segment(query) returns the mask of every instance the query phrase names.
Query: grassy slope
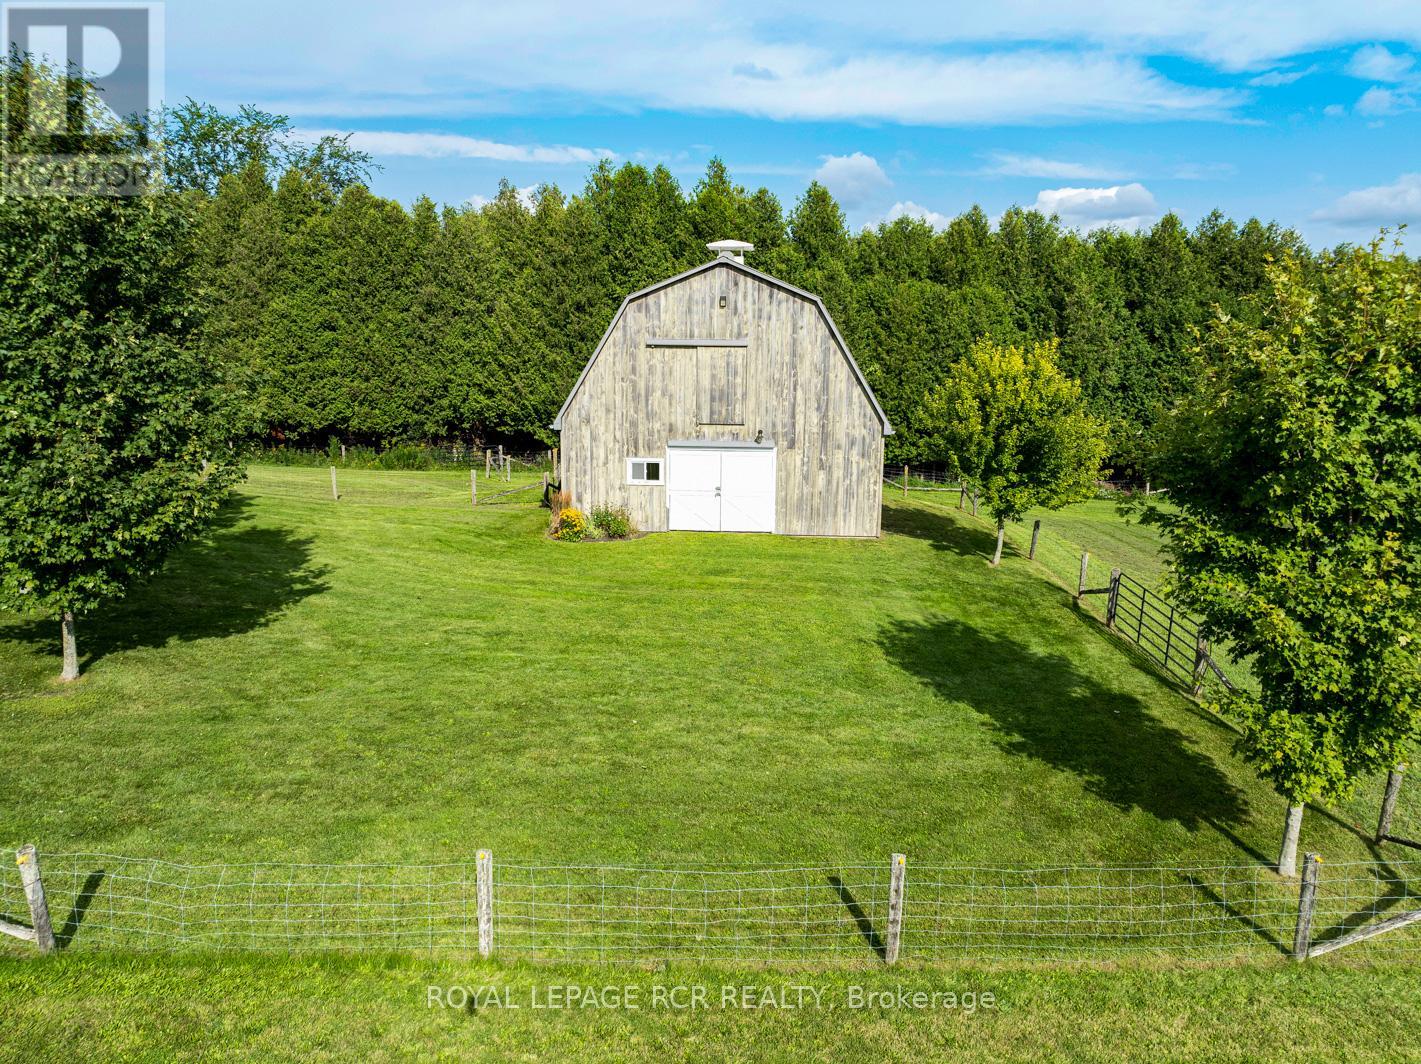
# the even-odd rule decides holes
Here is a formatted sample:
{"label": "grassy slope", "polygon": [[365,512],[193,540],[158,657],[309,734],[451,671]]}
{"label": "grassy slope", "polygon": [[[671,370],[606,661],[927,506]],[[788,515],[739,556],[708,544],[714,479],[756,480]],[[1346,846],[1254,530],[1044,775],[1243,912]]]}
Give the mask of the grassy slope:
{"label": "grassy slope", "polygon": [[[1078,584],[1082,552],[1090,553],[1087,577],[1088,588],[1107,587],[1111,569],[1115,567],[1152,590],[1159,591],[1165,586],[1167,573],[1161,537],[1156,528],[1142,525],[1136,517],[1123,517],[1114,500],[1095,499],[1054,511],[1041,510],[1030,513],[1021,523],[1008,526],[1008,541],[1017,554],[1024,557],[1028,551],[1033,520],[1040,519],[1042,524],[1035,561],[1064,587],[1073,592]],[[1255,683],[1246,663],[1231,662],[1226,653],[1215,653],[1215,659],[1234,682],[1246,686]],[[957,494],[924,493],[912,497],[929,505],[956,507]],[[1085,609],[1103,620],[1105,613],[1106,596],[1090,595],[1083,600]]]}
{"label": "grassy slope", "polygon": [[[6,841],[198,860],[441,860],[490,845],[507,859],[766,862],[877,859],[901,849],[918,862],[1244,862],[1273,850],[1280,803],[1230,753],[1230,735],[1167,685],[1123,656],[1113,638],[1075,613],[1063,591],[1018,557],[994,573],[983,562],[989,531],[947,510],[889,499],[884,539],[870,542],[673,534],[616,544],[560,545],[541,536],[545,513],[526,505],[463,509],[459,474],[342,473],[346,504],[330,503],[326,471],[262,468],[224,526],[177,557],[160,580],[79,628],[88,663],[80,684],[59,688],[53,624],[11,617],[0,624],[4,735],[44,771],[11,778],[3,800]],[[1376,797],[1335,819],[1312,817],[1304,842],[1335,860],[1369,854],[1347,821],[1369,822]],[[420,478],[417,505],[400,505],[410,478]]]}
{"label": "grassy slope", "polygon": [[[11,763],[24,756],[39,771],[10,776],[0,802],[7,841],[201,860],[446,859],[489,844],[508,859],[773,862],[879,858],[901,847],[917,861],[1248,861],[1273,849],[1279,803],[1230,755],[1228,735],[1076,613],[1045,569],[1010,556],[999,573],[987,569],[988,530],[939,506],[891,499],[880,543],[670,535],[621,544],[566,546],[540,537],[544,514],[526,505],[466,511],[461,476],[341,472],[345,505],[330,504],[325,470],[256,469],[244,500],[208,539],[183,552],[156,583],[80,628],[89,663],[79,685],[59,687],[53,624],[0,618],[0,718]],[[1415,1050],[1416,967],[1337,964],[994,966],[848,970],[495,966],[424,958],[76,954],[38,961],[0,958],[0,995],[8,1047],[44,1057],[194,1058],[219,1047],[233,1058],[474,1055],[527,1059],[880,1059],[888,1057],[1135,1057],[1388,1059]],[[991,990],[1002,1003],[996,1013],[796,1012],[451,1013],[424,1009],[425,984],[509,984],[523,999],[534,982],[808,982],[840,998],[849,984]],[[1370,824],[1376,798],[1370,792],[1334,816],[1311,815],[1304,841],[1336,860],[1370,853],[1352,824]],[[1421,803],[1404,791],[1400,829],[1421,835]]]}
{"label": "grassy slope", "polygon": [[[188,955],[169,958],[92,956],[26,963],[0,962],[0,997],[6,1001],[5,1047],[16,1059],[237,1060],[453,1059],[630,1061],[1061,1060],[1394,1060],[1414,1058],[1419,1050],[1415,1021],[1421,994],[1416,968],[1309,965],[974,968],[840,972],[675,966],[659,971],[436,962],[407,957],[281,959]],[[879,990],[990,992],[996,1000],[992,1010],[846,1010],[850,985]],[[535,985],[545,1002],[550,984],[638,987],[640,1010],[534,1011],[530,1006]],[[803,984],[821,990],[823,1007],[790,1011],[719,1008],[725,986]],[[426,1007],[427,986],[494,986],[522,1008],[464,1011]],[[654,985],[706,984],[713,1007],[692,1012],[650,1008]]]}

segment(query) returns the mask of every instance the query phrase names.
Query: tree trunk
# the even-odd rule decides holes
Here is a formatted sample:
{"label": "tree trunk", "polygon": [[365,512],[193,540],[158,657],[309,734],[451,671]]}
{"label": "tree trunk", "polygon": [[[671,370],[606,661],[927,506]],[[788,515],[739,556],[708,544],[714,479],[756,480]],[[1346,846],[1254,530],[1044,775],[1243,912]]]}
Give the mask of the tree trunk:
{"label": "tree trunk", "polygon": [[1004,518],[998,518],[997,527],[997,534],[995,552],[991,563],[994,567],[999,565],[1002,557],[1004,541],[1004,531],[1005,527]]}
{"label": "tree trunk", "polygon": [[1289,804],[1277,870],[1279,876],[1292,877],[1296,876],[1296,861],[1299,838],[1304,809],[1303,804]]}
{"label": "tree trunk", "polygon": [[75,634],[75,624],[73,612],[65,609],[62,616],[62,650],[63,660],[61,680],[66,682],[76,680],[79,676],[77,645]]}

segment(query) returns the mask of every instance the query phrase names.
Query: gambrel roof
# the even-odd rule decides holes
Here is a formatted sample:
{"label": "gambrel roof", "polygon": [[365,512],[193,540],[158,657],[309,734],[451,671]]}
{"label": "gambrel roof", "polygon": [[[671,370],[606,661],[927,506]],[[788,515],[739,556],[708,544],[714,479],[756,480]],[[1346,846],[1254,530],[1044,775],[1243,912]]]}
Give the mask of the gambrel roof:
{"label": "gambrel roof", "polygon": [[728,256],[723,255],[627,296],[622,303],[572,388],[550,427],[561,431],[565,414],[629,305],[636,300],[718,267],[731,269],[809,301],[822,317],[849,366],[854,377],[866,396],[882,426],[883,436],[891,435],[893,430],[882,408],[822,301],[818,296],[748,266]]}

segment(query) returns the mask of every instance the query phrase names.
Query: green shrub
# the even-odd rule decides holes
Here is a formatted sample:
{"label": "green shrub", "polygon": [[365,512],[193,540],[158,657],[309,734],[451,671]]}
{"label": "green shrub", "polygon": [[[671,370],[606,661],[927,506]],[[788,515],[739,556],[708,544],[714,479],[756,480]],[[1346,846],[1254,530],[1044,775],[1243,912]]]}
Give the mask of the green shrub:
{"label": "green shrub", "polygon": [[574,508],[568,508],[561,511],[558,516],[558,526],[554,533],[555,537],[563,541],[576,542],[585,538],[588,532],[588,528],[586,519],[582,512]]}
{"label": "green shrub", "polygon": [[591,516],[591,527],[607,539],[625,539],[635,531],[635,527],[627,510],[622,507],[610,507],[600,506],[593,509]]}
{"label": "green shrub", "polygon": [[407,444],[402,444],[389,449],[378,456],[375,463],[377,468],[388,470],[431,470],[439,467],[436,458],[429,448]]}

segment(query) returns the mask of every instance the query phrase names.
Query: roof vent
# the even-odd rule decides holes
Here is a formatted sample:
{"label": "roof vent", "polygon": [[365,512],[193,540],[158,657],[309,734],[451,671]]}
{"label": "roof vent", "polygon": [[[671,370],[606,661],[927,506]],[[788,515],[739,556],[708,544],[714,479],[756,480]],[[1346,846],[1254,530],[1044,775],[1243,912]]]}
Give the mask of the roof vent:
{"label": "roof vent", "polygon": [[730,239],[725,239],[707,243],[707,248],[721,257],[730,258],[739,263],[744,264],[744,253],[754,249],[754,244],[743,241]]}

